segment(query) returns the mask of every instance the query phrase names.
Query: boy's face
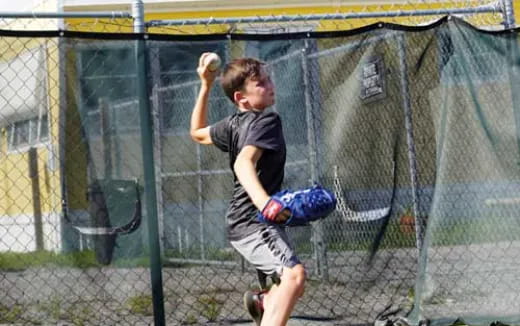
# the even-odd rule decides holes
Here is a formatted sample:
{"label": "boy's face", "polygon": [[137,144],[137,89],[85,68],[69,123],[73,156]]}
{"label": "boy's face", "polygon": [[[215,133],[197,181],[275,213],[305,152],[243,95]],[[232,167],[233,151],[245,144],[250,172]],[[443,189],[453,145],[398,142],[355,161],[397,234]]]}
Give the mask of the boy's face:
{"label": "boy's face", "polygon": [[268,107],[273,105],[275,101],[275,97],[274,86],[272,81],[269,75],[263,68],[260,75],[253,79],[247,79],[244,86],[242,93],[243,98],[244,102],[243,103],[246,109],[250,109],[263,110]]}

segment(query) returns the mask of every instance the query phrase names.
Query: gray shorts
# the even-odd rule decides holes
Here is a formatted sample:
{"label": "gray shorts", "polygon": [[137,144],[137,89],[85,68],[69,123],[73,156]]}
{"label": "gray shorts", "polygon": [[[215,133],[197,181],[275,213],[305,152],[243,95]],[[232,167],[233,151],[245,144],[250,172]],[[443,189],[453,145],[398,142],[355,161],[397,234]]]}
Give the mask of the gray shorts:
{"label": "gray shorts", "polygon": [[289,240],[284,228],[276,226],[266,225],[266,227],[238,241],[231,241],[231,245],[250,263],[257,269],[268,275],[282,275],[283,267],[291,268],[300,263]]}

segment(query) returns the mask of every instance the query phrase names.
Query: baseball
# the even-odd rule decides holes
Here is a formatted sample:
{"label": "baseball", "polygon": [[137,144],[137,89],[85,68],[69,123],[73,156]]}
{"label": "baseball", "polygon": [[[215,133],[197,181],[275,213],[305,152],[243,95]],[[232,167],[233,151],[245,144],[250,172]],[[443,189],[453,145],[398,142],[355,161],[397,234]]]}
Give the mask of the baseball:
{"label": "baseball", "polygon": [[215,53],[211,53],[207,55],[204,60],[206,65],[207,65],[209,70],[212,71],[218,70],[221,64],[221,60],[219,56]]}

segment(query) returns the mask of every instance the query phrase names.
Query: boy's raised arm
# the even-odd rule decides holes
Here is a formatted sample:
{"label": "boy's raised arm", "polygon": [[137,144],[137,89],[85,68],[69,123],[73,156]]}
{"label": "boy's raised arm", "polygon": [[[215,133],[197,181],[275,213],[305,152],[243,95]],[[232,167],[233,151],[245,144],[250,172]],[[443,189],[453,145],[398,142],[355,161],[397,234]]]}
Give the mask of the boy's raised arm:
{"label": "boy's raised arm", "polygon": [[203,59],[210,53],[203,53],[200,58],[197,72],[201,80],[201,87],[192,112],[190,124],[190,134],[193,140],[199,143],[208,145],[213,143],[212,142],[210,135],[209,127],[207,123],[207,119],[208,101],[212,85],[217,75],[217,71],[212,71],[208,69],[208,63]]}

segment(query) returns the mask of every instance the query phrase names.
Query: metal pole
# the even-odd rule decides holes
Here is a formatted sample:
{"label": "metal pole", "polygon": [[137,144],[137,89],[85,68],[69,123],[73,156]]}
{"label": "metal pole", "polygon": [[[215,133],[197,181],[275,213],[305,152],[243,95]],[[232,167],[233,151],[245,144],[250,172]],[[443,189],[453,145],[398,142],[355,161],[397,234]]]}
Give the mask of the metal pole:
{"label": "metal pole", "polygon": [[165,326],[164,302],[161,265],[160,246],[158,227],[157,199],[155,179],[154,151],[152,121],[152,116],[150,111],[147,78],[146,43],[145,39],[144,16],[144,5],[142,0],[135,0],[132,6],[132,12],[134,19],[134,32],[143,34],[142,38],[136,41],[136,70],[137,86],[140,114],[143,165],[144,171],[144,186],[145,190],[150,254],[150,258],[152,297],[154,316],[154,324],[158,326]]}
{"label": "metal pole", "polygon": [[502,10],[504,17],[504,25],[507,29],[516,27],[515,26],[515,21],[514,10],[513,1],[511,0],[502,0]]}
{"label": "metal pole", "polygon": [[[203,188],[203,177],[201,173],[197,173],[197,184],[199,219],[199,239],[200,257],[203,262],[206,260],[205,251],[204,223],[204,199],[202,194]],[[197,172],[200,172],[202,169],[202,160],[201,145],[197,144],[196,143],[197,166]]]}
{"label": "metal pole", "polygon": [[[156,186],[158,213],[158,218],[161,252],[164,248],[164,241],[165,237],[164,226],[164,202],[162,190],[162,175],[163,167],[161,150],[162,152],[162,147],[160,131],[161,127],[160,118],[160,114],[161,102],[160,93],[155,83],[154,85],[152,93],[153,108],[152,106],[153,124],[157,128],[154,134],[154,154],[155,166],[159,169],[156,172]],[[159,74],[152,73],[153,76],[159,76]],[[154,60],[157,56],[153,56]],[[152,70],[154,66],[152,62]]]}
{"label": "metal pole", "polygon": [[144,15],[144,4],[142,0],[135,0],[132,4],[132,16],[134,20],[134,33],[144,33],[146,32],[145,28]]}
{"label": "metal pole", "polygon": [[310,21],[317,20],[340,20],[353,19],[376,18],[402,17],[417,16],[448,15],[467,14],[488,13],[501,12],[502,8],[497,4],[489,4],[481,6],[469,8],[460,8],[429,10],[399,11],[351,13],[320,14],[308,15],[288,15],[266,16],[235,17],[229,18],[185,19],[187,20],[152,20],[147,22],[147,26],[151,27],[181,25],[201,25],[255,23],[284,22]]}
{"label": "metal pole", "polygon": [[[419,253],[418,258],[419,262],[419,266],[424,266],[426,255],[421,255],[424,242],[424,224],[419,215],[417,190],[418,178],[417,163],[414,138],[413,133],[413,123],[408,83],[408,70],[406,56],[405,39],[403,35],[397,37],[399,55],[400,79],[402,98],[404,111],[408,150],[408,154],[412,192],[413,210],[415,222],[416,240],[416,246]],[[413,313],[409,315],[410,319],[414,324],[418,324],[419,320],[423,316],[420,316],[420,302],[419,297],[422,293],[422,289],[424,284],[424,275],[419,273],[416,284],[414,308]]]}
{"label": "metal pole", "polygon": [[35,250],[44,250],[44,234],[43,227],[42,210],[40,190],[38,163],[38,155],[37,148],[31,147],[28,152],[29,170],[29,177],[31,181],[32,194],[33,214],[34,218],[35,238]]}
{"label": "metal pole", "polygon": [[[512,106],[517,137],[517,144],[519,154],[520,152],[520,96],[517,91],[520,87],[519,68],[517,62],[520,52],[517,33],[510,33],[509,37],[506,40],[506,50],[508,63],[507,65],[509,69],[507,69],[509,81],[510,81]],[[504,22],[505,28],[515,28],[515,23],[514,10],[512,1],[508,0],[503,0]]]}
{"label": "metal pole", "polygon": [[[315,120],[313,116],[313,110],[310,85],[311,72],[308,66],[308,62],[309,58],[307,56],[309,49],[309,45],[306,41],[305,48],[301,53],[304,86],[305,102],[307,129],[307,136],[310,166],[311,182],[313,183],[318,181],[319,169],[317,157],[317,148],[316,139]],[[315,257],[317,270],[320,274],[323,281],[328,281],[329,279],[327,255],[323,225],[323,221],[318,221],[312,225],[313,237],[313,241],[315,249]]]}
{"label": "metal pole", "polygon": [[103,150],[104,179],[108,180],[112,179],[113,175],[113,169],[112,154],[113,150],[112,145],[112,131],[111,124],[112,126],[111,118],[110,113],[111,115],[109,104],[107,98],[100,98],[98,102],[98,107],[100,112],[101,122],[101,131]]}
{"label": "metal pole", "polygon": [[7,18],[20,19],[25,18],[32,19],[55,18],[108,18],[112,19],[121,18],[132,18],[131,14],[127,12],[119,12],[114,11],[110,12],[49,12],[0,12],[0,18]]}
{"label": "metal pole", "polygon": [[410,171],[410,179],[412,190],[413,213],[415,218],[416,240],[416,245],[419,250],[422,248],[424,236],[424,224],[419,213],[419,207],[417,191],[418,183],[418,178],[417,161],[415,144],[413,126],[413,121],[410,101],[410,97],[408,83],[408,69],[406,60],[405,41],[404,37],[401,35],[397,38],[398,43],[400,66],[401,89],[405,119],[405,124],[407,139],[408,155]]}

